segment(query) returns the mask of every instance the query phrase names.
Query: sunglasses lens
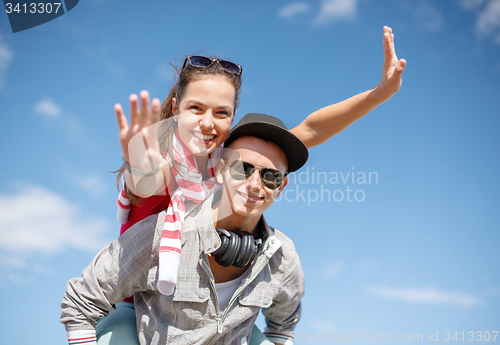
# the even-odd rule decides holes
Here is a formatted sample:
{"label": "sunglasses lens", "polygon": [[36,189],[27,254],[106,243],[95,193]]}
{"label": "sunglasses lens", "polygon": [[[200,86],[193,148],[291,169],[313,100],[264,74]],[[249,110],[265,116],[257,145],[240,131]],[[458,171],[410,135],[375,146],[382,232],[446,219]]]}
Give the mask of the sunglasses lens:
{"label": "sunglasses lens", "polygon": [[207,67],[211,66],[212,62],[212,60],[206,57],[200,56],[191,56],[190,59],[190,64],[196,67]]}
{"label": "sunglasses lens", "polygon": [[214,59],[202,56],[187,56],[184,63],[183,70],[187,62],[190,66],[199,67],[205,68],[210,67],[216,60],[222,68],[227,72],[237,75],[241,75],[242,70],[241,66],[229,61]]}
{"label": "sunglasses lens", "polygon": [[220,60],[219,63],[222,68],[228,72],[233,74],[238,75],[241,73],[241,67],[232,62],[228,61]]}
{"label": "sunglasses lens", "polygon": [[271,189],[275,189],[279,187],[282,184],[283,180],[283,175],[280,171],[269,169],[262,169],[261,173],[261,177],[264,184],[267,188]]}
{"label": "sunglasses lens", "polygon": [[[237,180],[244,180],[250,177],[254,172],[256,168],[253,164],[247,162],[241,161],[235,161],[229,165],[230,170],[229,170],[231,177]],[[263,183],[266,187],[270,189],[274,189],[279,188],[284,180],[284,175],[280,171],[273,169],[267,168],[263,168],[260,173],[260,177]]]}
{"label": "sunglasses lens", "polygon": [[[253,172],[253,166],[249,166],[249,164],[245,162],[241,161],[236,161],[230,164],[230,176],[237,180],[243,180],[249,177]],[[251,169],[251,173],[250,172]]]}

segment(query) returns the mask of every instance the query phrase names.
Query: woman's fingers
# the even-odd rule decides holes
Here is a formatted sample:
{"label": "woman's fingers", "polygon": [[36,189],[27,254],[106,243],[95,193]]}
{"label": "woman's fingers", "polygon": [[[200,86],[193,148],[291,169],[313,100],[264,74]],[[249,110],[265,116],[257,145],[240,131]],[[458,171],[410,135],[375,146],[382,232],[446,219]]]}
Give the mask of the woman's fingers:
{"label": "woman's fingers", "polygon": [[120,104],[115,104],[114,108],[119,129],[119,139],[124,159],[127,161],[129,160],[128,149],[128,142],[129,138],[128,137],[129,129],[126,117]]}
{"label": "woman's fingers", "polygon": [[124,114],[122,106],[119,104],[115,104],[114,108],[119,129],[120,133],[122,130],[126,130],[128,127],[128,123],[125,115]]}
{"label": "woman's fingers", "polygon": [[139,108],[137,95],[133,94],[129,97],[130,104],[130,108],[131,118],[130,123],[131,121],[131,127],[135,127],[140,124],[140,110]]}
{"label": "woman's fingers", "polygon": [[150,121],[151,112],[150,109],[150,100],[149,93],[144,90],[140,92],[141,109],[140,110],[141,115],[140,118],[140,127],[143,128],[147,127],[151,124]]}
{"label": "woman's fingers", "polygon": [[398,61],[398,62],[395,66],[395,70],[393,73],[393,77],[400,78],[400,77],[406,66],[406,60],[404,59],[402,59]]}
{"label": "woman's fingers", "polygon": [[383,43],[384,57],[384,69],[387,70],[393,66],[397,60],[397,57],[395,53],[393,34],[392,33],[389,29],[391,29],[387,27],[384,27]]}
{"label": "woman's fingers", "polygon": [[161,110],[161,103],[159,99],[158,98],[154,98],[152,102],[152,114],[151,118],[152,124],[159,122]]}

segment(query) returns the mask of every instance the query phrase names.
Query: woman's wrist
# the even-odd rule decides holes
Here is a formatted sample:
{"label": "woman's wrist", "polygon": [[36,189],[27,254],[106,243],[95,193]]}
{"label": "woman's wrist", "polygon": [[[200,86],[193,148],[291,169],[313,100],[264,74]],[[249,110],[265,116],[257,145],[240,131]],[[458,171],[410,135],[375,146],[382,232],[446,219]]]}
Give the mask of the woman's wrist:
{"label": "woman's wrist", "polygon": [[[124,164],[125,170],[124,175],[124,179],[127,186],[128,190],[137,196],[143,198],[149,197],[156,194],[160,187],[164,185],[164,177],[163,173],[168,169],[168,164],[160,155],[160,162],[146,163],[146,166],[152,166],[150,171],[137,168],[134,166],[130,166],[129,162],[124,160]],[[158,167],[154,167],[157,163]]]}
{"label": "woman's wrist", "polygon": [[149,171],[147,171],[134,167],[132,167],[128,161],[124,158],[124,166],[129,173],[133,176],[139,178],[155,176],[156,174],[162,170],[163,163],[162,158],[162,156],[159,165],[155,168]]}

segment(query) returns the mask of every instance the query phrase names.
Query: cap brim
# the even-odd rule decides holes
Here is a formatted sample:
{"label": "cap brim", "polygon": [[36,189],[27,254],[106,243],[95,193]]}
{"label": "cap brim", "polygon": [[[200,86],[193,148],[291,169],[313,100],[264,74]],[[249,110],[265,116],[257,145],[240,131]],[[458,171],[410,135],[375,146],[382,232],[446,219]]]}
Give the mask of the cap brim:
{"label": "cap brim", "polygon": [[236,139],[243,136],[252,136],[273,142],[279,146],[284,152],[287,157],[289,164],[288,171],[293,172],[299,169],[307,162],[308,156],[308,150],[305,144],[293,134],[287,130],[271,123],[267,122],[253,121],[254,122],[244,123],[239,125],[232,130],[226,141],[225,146],[227,146]]}

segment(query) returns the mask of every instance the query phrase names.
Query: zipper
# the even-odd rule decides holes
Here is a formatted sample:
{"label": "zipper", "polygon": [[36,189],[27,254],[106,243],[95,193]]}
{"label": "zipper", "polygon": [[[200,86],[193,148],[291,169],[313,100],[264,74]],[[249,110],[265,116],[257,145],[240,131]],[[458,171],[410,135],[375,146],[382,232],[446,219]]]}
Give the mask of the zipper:
{"label": "zipper", "polygon": [[217,328],[217,333],[221,334],[222,332],[222,326],[223,320],[221,320],[220,315],[219,302],[218,297],[215,286],[213,275],[207,262],[203,257],[202,259],[202,267],[208,276],[209,277],[209,281],[214,293],[215,297],[216,316]]}
{"label": "zipper", "polygon": [[[268,259],[263,263],[262,263],[258,261],[254,263],[254,269],[259,264],[263,266],[259,269],[256,269],[256,272],[253,277],[251,277],[246,281],[244,285],[239,287],[239,292],[234,296],[233,296],[228,305],[220,321],[221,321],[221,326],[225,319],[231,306],[239,297],[243,291],[250,283],[254,281],[257,276],[262,270],[269,261],[269,256]],[[266,244],[268,246],[267,242],[270,240],[268,238],[264,243],[264,248],[266,248]]]}
{"label": "zipper", "polygon": [[217,292],[215,286],[213,275],[211,271],[207,265],[207,261],[203,259],[202,262],[202,266],[209,278],[210,284],[212,288],[215,295],[216,309],[217,315],[216,319],[217,325],[217,333],[222,334],[223,323],[226,317],[231,306],[234,302],[241,294],[244,289],[255,279],[255,276],[238,289],[240,290],[236,296],[233,296],[225,310],[221,318],[220,315],[219,302]]}
{"label": "zipper", "polygon": [[[237,300],[244,290],[250,283],[254,281],[257,276],[261,271],[263,268],[259,269],[257,273],[252,277],[246,281],[244,285],[243,285],[238,288],[239,292],[235,295],[233,295],[233,296],[228,304],[220,321],[221,328],[222,328],[222,324],[227,316],[229,310],[233,303]],[[268,260],[267,259],[264,266],[267,265]],[[259,262],[255,262],[256,266]]]}
{"label": "zipper", "polygon": [[[269,258],[266,259],[262,268],[258,269],[254,276],[247,280],[244,285],[238,288],[239,292],[232,297],[223,314],[220,318],[219,302],[217,292],[215,286],[213,274],[210,269],[210,267],[207,260],[203,259],[202,260],[203,265],[202,266],[209,278],[210,283],[213,290],[215,294],[217,317],[216,316],[217,326],[217,333],[222,334],[222,327],[229,310],[232,305],[239,297],[243,291],[250,283],[254,281],[256,277],[261,271],[268,262]],[[253,264],[255,264],[254,268],[259,264],[263,264],[257,261]],[[268,240],[265,241],[264,246],[267,244]]]}
{"label": "zipper", "polygon": [[224,321],[219,318],[217,318],[217,331],[220,335],[222,332],[222,323]]}

